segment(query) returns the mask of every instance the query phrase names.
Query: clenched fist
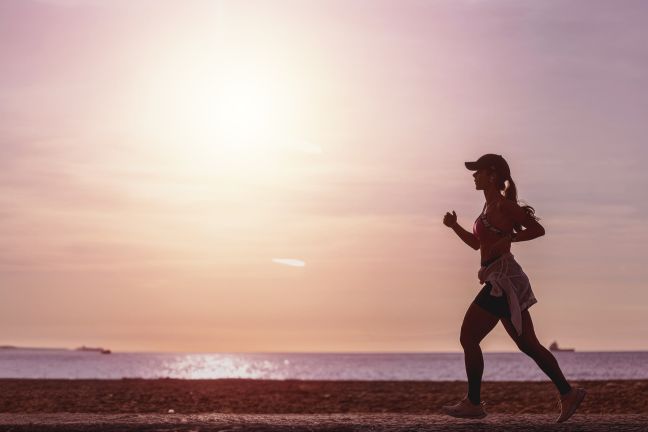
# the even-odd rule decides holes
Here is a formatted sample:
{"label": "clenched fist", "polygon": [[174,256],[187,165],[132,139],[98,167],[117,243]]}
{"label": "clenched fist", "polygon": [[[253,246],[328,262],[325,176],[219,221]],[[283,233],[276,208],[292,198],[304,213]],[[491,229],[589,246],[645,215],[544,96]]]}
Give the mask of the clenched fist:
{"label": "clenched fist", "polygon": [[457,216],[454,210],[453,209],[452,214],[448,212],[445,215],[443,221],[444,224],[449,227],[453,227],[457,222]]}

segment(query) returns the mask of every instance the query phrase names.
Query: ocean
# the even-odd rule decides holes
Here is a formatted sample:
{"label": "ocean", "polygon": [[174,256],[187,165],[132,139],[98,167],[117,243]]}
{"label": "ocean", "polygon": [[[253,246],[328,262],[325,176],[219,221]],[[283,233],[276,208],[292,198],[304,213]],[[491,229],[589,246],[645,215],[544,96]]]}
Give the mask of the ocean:
{"label": "ocean", "polygon": [[[209,379],[234,378],[285,380],[289,379],[308,380],[465,380],[463,353],[353,353],[257,353],[253,354],[219,353],[118,353],[106,354],[68,350],[42,350],[2,349],[0,353],[0,378],[65,379],[177,378],[186,379]],[[640,352],[558,352],[554,353],[567,378],[575,380],[648,379],[648,351]],[[483,379],[493,381],[541,381],[547,379],[533,361],[521,353],[484,353],[485,369]]]}

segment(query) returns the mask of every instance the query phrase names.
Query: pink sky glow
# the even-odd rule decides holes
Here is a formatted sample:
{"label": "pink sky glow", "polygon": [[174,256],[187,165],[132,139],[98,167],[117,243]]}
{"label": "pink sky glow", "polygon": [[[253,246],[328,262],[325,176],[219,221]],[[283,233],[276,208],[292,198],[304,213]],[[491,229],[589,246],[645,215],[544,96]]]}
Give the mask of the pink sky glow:
{"label": "pink sky glow", "polygon": [[[539,302],[532,309],[539,341],[590,350],[648,350],[648,270],[645,247],[648,242],[647,168],[648,52],[645,48],[648,5],[641,1],[381,1],[57,1],[3,0],[0,4],[0,296],[0,344],[74,347],[84,344],[134,351],[460,351],[459,331],[465,310],[478,290],[479,256],[441,223],[446,211],[456,210],[461,225],[470,229],[485,200],[462,163],[490,152],[506,156],[521,199],[534,206],[547,232],[543,238],[513,246],[513,253],[529,276]],[[516,350],[501,325],[482,344],[486,351]]]}

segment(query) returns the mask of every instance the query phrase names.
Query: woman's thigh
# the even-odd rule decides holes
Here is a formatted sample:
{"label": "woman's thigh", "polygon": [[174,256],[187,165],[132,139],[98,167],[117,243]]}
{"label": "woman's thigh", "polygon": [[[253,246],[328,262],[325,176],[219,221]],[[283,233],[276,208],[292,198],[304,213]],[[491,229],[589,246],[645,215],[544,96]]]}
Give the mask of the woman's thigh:
{"label": "woman's thigh", "polygon": [[533,322],[528,309],[523,311],[521,315],[522,319],[522,334],[518,335],[510,319],[508,318],[503,318],[502,322],[508,334],[522,351],[527,351],[536,347],[540,344],[535,333]]}
{"label": "woman's thigh", "polygon": [[475,303],[471,303],[465,315],[461,329],[461,340],[462,344],[469,343],[478,343],[496,326],[500,319],[495,315],[487,311]]}

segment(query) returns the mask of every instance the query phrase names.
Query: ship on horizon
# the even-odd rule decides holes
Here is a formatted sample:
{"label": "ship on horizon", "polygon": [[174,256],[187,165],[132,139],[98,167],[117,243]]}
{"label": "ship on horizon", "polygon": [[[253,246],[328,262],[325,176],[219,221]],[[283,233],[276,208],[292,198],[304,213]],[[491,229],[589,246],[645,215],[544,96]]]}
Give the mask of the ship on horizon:
{"label": "ship on horizon", "polygon": [[102,354],[111,354],[111,350],[102,348],[100,347],[88,347],[84,345],[78,348],[76,348],[76,351],[93,352],[98,352]]}
{"label": "ship on horizon", "polygon": [[550,344],[549,349],[550,351],[559,352],[575,352],[575,349],[573,348],[560,348],[555,340]]}

